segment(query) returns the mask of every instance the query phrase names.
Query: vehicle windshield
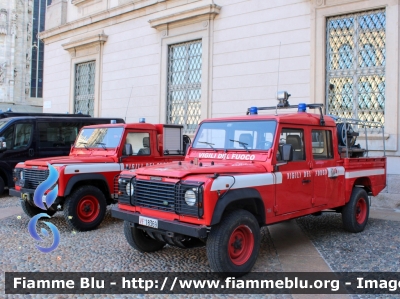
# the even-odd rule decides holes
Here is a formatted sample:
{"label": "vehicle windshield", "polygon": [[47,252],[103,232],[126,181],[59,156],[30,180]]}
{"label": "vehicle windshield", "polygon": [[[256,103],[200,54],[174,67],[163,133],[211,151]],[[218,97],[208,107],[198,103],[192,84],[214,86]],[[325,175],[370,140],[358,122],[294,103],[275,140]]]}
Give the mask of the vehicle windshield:
{"label": "vehicle windshield", "polygon": [[118,146],[120,142],[123,132],[123,127],[114,127],[112,128],[86,128],[82,129],[79,135],[76,140],[75,145],[76,148],[114,148]]}
{"label": "vehicle windshield", "polygon": [[10,121],[8,120],[1,120],[0,123],[0,130],[4,128],[3,127]]}
{"label": "vehicle windshield", "polygon": [[216,122],[208,122],[202,123],[198,131],[192,146],[194,148],[208,149],[247,150],[267,150],[272,147],[276,128],[276,122],[272,120],[268,121],[262,120],[264,121],[238,121]]}

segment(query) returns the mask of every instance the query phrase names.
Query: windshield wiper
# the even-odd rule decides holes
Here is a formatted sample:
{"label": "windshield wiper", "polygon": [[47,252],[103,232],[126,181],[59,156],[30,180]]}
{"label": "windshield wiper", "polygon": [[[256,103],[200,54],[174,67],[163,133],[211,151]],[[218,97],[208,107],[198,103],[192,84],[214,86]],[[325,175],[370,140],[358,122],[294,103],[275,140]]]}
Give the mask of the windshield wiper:
{"label": "windshield wiper", "polygon": [[84,145],[85,149],[89,150],[89,148],[86,144],[88,143],[86,142],[79,142],[79,145],[82,144]]}
{"label": "windshield wiper", "polygon": [[107,149],[105,145],[107,144],[104,143],[98,142],[95,144],[100,144],[104,150],[108,150]]}
{"label": "windshield wiper", "polygon": [[237,142],[245,148],[247,152],[249,152],[248,147],[247,148],[248,143],[246,143],[236,140],[230,139],[230,141],[235,142]]}
{"label": "windshield wiper", "polygon": [[201,143],[209,145],[216,153],[218,151],[211,145],[215,145],[215,144],[208,142],[204,142],[198,141],[198,143]]}

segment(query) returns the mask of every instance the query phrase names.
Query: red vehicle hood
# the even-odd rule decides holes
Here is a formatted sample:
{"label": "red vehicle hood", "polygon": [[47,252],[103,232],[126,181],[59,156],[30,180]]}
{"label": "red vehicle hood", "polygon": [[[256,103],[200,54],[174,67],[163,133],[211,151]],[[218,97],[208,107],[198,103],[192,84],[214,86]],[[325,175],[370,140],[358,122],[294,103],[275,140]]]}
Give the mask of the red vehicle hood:
{"label": "red vehicle hood", "polygon": [[62,164],[66,165],[66,164],[89,163],[111,163],[116,162],[114,158],[115,157],[95,156],[88,157],[66,156],[59,156],[61,157],[57,157],[45,158],[41,159],[29,160],[25,162],[25,165],[30,166],[47,166],[47,163],[54,165],[55,164]]}
{"label": "red vehicle hood", "polygon": [[263,165],[258,163],[254,163],[250,161],[230,162],[222,162],[220,163],[216,162],[213,166],[210,161],[204,162],[204,161],[196,165],[189,162],[181,162],[181,166],[178,162],[174,162],[166,164],[160,165],[156,165],[137,169],[135,172],[137,175],[150,176],[158,176],[176,178],[183,178],[188,175],[212,174],[216,173],[220,174],[225,173],[265,173],[266,169]]}

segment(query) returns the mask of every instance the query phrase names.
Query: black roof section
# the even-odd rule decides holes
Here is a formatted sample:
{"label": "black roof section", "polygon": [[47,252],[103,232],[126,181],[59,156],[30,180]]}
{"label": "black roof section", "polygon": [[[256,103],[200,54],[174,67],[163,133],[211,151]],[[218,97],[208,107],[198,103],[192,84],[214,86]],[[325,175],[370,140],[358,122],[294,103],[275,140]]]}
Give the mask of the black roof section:
{"label": "black roof section", "polygon": [[21,116],[30,116],[49,117],[67,117],[65,118],[72,117],[90,117],[90,115],[86,114],[79,113],[77,114],[70,114],[64,113],[66,114],[60,113],[40,113],[20,112],[16,112],[10,111],[2,112],[0,109],[0,118],[16,117]]}

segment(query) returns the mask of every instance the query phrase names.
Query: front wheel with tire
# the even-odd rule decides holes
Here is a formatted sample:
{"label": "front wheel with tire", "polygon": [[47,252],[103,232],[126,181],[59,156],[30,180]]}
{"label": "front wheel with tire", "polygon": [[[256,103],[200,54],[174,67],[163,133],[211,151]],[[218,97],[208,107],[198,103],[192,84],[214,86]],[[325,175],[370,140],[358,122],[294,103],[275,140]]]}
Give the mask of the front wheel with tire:
{"label": "front wheel with tire", "polygon": [[79,231],[87,231],[92,230],[98,227],[104,218],[107,205],[105,197],[101,190],[94,186],[81,186],[66,198],[64,206],[64,218],[71,227]]}
{"label": "front wheel with tire", "polygon": [[127,241],[132,247],[141,252],[154,252],[162,249],[167,243],[159,241],[150,237],[144,230],[136,228],[137,227],[132,227],[128,221],[124,221],[124,233]]}
{"label": "front wheel with tire", "polygon": [[259,251],[261,240],[260,227],[255,217],[249,212],[245,210],[236,210],[225,215],[220,223],[212,227],[206,245],[207,256],[211,267],[213,271],[225,273],[232,272],[236,272],[236,276],[240,276],[250,272],[256,261]]}
{"label": "front wheel with tire", "polygon": [[37,215],[37,214],[44,213],[49,214],[47,215],[52,216],[58,211],[54,210],[43,210],[38,207],[34,206],[30,204],[26,201],[21,199],[21,206],[26,215],[30,217],[31,218]]}
{"label": "front wheel with tire", "polygon": [[349,202],[343,207],[342,212],[342,219],[344,228],[348,231],[356,233],[363,231],[368,221],[369,213],[369,201],[367,192],[363,189],[357,187],[353,189],[351,197]]}

